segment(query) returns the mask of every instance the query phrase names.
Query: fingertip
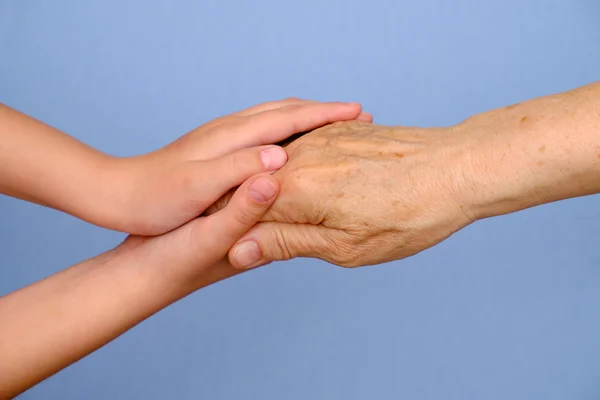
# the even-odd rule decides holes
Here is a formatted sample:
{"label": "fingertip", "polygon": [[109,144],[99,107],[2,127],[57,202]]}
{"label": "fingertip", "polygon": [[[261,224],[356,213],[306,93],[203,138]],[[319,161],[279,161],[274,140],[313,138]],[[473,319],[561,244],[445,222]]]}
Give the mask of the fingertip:
{"label": "fingertip", "polygon": [[260,151],[260,156],[265,171],[274,171],[282,167],[287,162],[288,156],[286,151],[282,147],[278,146],[270,146]]}
{"label": "fingertip", "polygon": [[250,184],[248,190],[250,197],[258,203],[267,203],[272,200],[273,200],[277,193],[279,188],[278,183],[271,175],[258,175]]}
{"label": "fingertip", "polygon": [[240,239],[250,231],[261,219],[268,210],[274,201],[279,190],[279,185],[276,179],[267,173],[252,177],[246,181],[237,189],[230,202],[221,210],[208,217],[217,227],[214,229],[219,233],[221,244],[227,248],[223,255],[236,243],[240,243]]}
{"label": "fingertip", "polygon": [[339,102],[336,104],[339,104],[345,107],[356,111],[359,112],[362,110],[362,106],[360,103],[356,102]]}
{"label": "fingertip", "polygon": [[366,122],[368,123],[372,123],[374,118],[373,118],[372,114],[362,111],[357,118],[358,121]]}
{"label": "fingertip", "polygon": [[228,258],[231,265],[238,269],[242,269],[243,270],[253,268],[262,265],[263,254],[261,249],[257,242],[253,240],[247,240],[238,243],[229,251]]}
{"label": "fingertip", "polygon": [[353,119],[360,115],[362,111],[362,105],[357,102],[336,102],[332,103],[329,103],[335,106],[336,114],[338,113],[339,118],[344,119]]}

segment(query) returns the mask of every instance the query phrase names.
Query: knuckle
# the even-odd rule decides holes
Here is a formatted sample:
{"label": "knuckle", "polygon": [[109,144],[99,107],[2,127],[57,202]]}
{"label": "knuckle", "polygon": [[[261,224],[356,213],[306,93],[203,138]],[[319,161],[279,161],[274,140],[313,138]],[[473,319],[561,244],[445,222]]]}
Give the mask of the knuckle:
{"label": "knuckle", "polygon": [[250,108],[251,111],[258,113],[264,112],[270,110],[274,108],[277,108],[281,101],[267,101]]}
{"label": "knuckle", "polygon": [[296,103],[302,100],[297,97],[291,96],[286,98],[285,98],[280,102],[285,103]]}
{"label": "knuckle", "polygon": [[243,202],[245,203],[241,205],[237,205],[233,208],[232,215],[235,222],[242,225],[247,226],[252,225],[256,222],[258,218],[257,216],[257,212],[247,205],[247,202]]}
{"label": "knuckle", "polygon": [[288,260],[293,258],[293,253],[290,244],[289,240],[289,236],[286,236],[282,230],[276,225],[274,225],[274,246],[277,253],[276,257],[281,260]]}
{"label": "knuckle", "polygon": [[296,104],[292,104],[283,107],[277,110],[278,111],[282,114],[292,114],[303,109],[303,106],[301,105]]}
{"label": "knuckle", "polygon": [[215,135],[219,136],[227,134],[233,129],[237,128],[241,124],[243,120],[240,116],[234,114],[230,114],[232,115],[223,116],[216,119],[206,124],[205,126],[207,129],[205,134]]}

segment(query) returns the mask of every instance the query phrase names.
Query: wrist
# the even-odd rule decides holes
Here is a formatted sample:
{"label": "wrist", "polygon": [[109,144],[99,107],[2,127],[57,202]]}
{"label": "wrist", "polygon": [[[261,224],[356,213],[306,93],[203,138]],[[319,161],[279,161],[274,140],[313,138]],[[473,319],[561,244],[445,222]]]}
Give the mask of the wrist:
{"label": "wrist", "polygon": [[227,260],[226,256],[216,257],[210,254],[198,254],[197,242],[189,239],[194,237],[189,230],[195,222],[191,222],[186,226],[178,228],[187,232],[174,231],[160,236],[152,237],[131,235],[125,241],[109,252],[125,264],[140,266],[145,272],[140,274],[151,274],[154,280],[162,285],[159,292],[164,293],[171,303],[200,289],[244,272],[233,267]]}
{"label": "wrist", "polygon": [[514,150],[515,145],[509,137],[510,133],[495,129],[493,125],[488,125],[479,120],[473,119],[459,125],[459,130],[466,135],[469,146],[464,155],[468,161],[465,175],[466,199],[465,203],[469,214],[476,220],[511,213],[527,207],[532,194],[530,190],[533,184],[530,177],[526,160],[527,155],[523,150],[518,151]]}
{"label": "wrist", "polygon": [[470,119],[457,126],[458,131],[462,132],[468,140],[469,173],[467,179],[469,190],[469,207],[475,219],[497,216],[556,201],[598,192],[600,179],[597,156],[583,138],[574,140],[569,136],[577,134],[579,128],[577,118],[564,118],[565,110],[550,108],[556,100],[551,98],[544,98],[484,113]]}
{"label": "wrist", "polygon": [[48,195],[41,195],[33,201],[60,210],[90,223],[104,227],[110,227],[107,221],[114,210],[107,202],[111,193],[113,169],[115,170],[116,158],[100,153],[94,153],[82,158],[77,162],[73,162],[73,167],[68,174],[55,177],[54,186],[48,181],[45,191]]}
{"label": "wrist", "polygon": [[118,231],[127,232],[126,227],[130,225],[129,220],[133,214],[130,206],[132,187],[130,162],[128,158],[120,158],[107,155],[93,164],[88,176],[93,177],[86,186],[80,190],[82,201],[78,202],[79,212],[77,216],[97,226]]}

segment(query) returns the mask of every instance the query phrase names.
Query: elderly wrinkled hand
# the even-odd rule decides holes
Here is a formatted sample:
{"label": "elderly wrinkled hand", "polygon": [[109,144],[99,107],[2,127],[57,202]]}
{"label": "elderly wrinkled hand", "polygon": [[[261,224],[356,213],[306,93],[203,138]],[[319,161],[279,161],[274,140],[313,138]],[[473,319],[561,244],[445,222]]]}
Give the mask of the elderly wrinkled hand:
{"label": "elderly wrinkled hand", "polygon": [[[441,241],[473,220],[469,210],[469,184],[465,177],[470,165],[466,156],[472,141],[459,127],[426,129],[381,126],[360,122],[340,122],[318,129],[291,143],[287,148],[290,160],[275,176],[281,183],[281,194],[265,217],[263,222],[254,227],[229,253],[232,263],[241,268],[249,268],[275,260],[284,260],[296,257],[316,257],[341,266],[352,267],[382,263],[413,255]],[[223,198],[215,208],[221,208],[227,200]]]}
{"label": "elderly wrinkled hand", "polygon": [[230,250],[229,259],[236,266],[250,268],[275,260],[282,260],[300,256],[316,257],[347,267],[375,264],[407,257],[434,245],[475,220],[501,215],[560,200],[600,193],[600,146],[598,142],[600,83],[594,83],[568,92],[539,98],[478,114],[455,126],[444,128],[385,127],[359,122],[339,122],[316,130],[288,145],[289,161],[276,175],[281,184],[281,194],[266,216],[266,222],[257,225]]}

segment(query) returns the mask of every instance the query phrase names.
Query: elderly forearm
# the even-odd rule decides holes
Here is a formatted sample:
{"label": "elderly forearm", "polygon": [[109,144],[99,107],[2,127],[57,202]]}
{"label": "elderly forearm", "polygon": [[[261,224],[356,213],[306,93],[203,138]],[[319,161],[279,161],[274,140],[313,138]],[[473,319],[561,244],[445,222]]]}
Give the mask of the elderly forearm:
{"label": "elderly forearm", "polygon": [[81,263],[8,295],[0,298],[0,399],[9,399],[106,344],[151,315],[195,290],[238,273],[226,262],[197,269],[192,279],[176,275],[177,259],[170,263],[152,261],[154,252],[148,252],[126,242],[123,246]]}
{"label": "elderly forearm", "polygon": [[468,158],[472,171],[467,181],[472,187],[472,210],[476,219],[509,213],[534,206],[568,198],[600,193],[600,84],[596,83],[575,90],[556,95],[539,98],[472,117],[456,128],[460,130],[468,130],[473,139],[471,143],[473,150]]}

